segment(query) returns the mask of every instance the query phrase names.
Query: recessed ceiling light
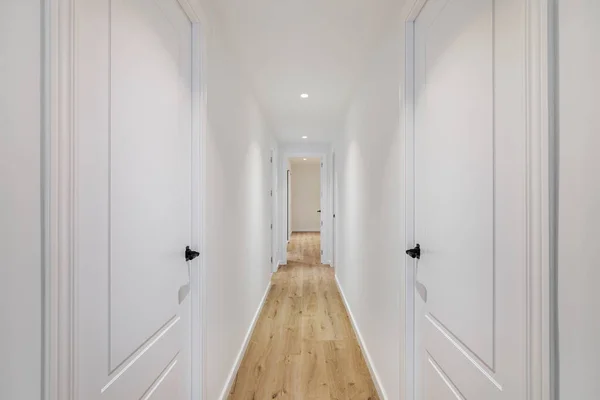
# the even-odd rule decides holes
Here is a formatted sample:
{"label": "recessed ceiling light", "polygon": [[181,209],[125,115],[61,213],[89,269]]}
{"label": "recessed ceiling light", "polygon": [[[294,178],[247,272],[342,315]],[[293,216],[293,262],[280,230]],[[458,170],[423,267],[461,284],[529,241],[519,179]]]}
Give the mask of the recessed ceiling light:
{"label": "recessed ceiling light", "polygon": [[307,158],[303,158],[304,161],[307,161]]}
{"label": "recessed ceiling light", "polygon": [[309,137],[306,136],[302,136],[302,139],[306,139]]}
{"label": "recessed ceiling light", "polygon": [[304,93],[299,96],[302,98],[307,98],[310,96],[306,93]]}

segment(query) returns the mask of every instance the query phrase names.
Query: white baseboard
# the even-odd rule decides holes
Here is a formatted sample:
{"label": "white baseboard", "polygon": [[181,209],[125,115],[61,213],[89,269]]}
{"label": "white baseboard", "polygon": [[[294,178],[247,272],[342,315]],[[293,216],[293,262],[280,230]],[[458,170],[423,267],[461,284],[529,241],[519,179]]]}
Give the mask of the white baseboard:
{"label": "white baseboard", "polygon": [[237,375],[238,371],[251,339],[254,329],[259,318],[269,292],[271,285],[271,281],[269,281],[269,285],[267,287],[252,321],[235,362],[226,382],[226,384],[219,398],[221,400],[226,400],[232,387]]}
{"label": "white baseboard", "polygon": [[310,229],[296,229],[295,231],[294,229],[292,233],[320,233],[320,230]]}
{"label": "white baseboard", "polygon": [[370,356],[354,317],[346,298],[344,292],[336,274],[335,280],[342,299],[349,316],[352,326],[355,332],[358,339],[359,345],[365,359],[371,376],[375,385],[375,387],[381,400],[387,400],[388,398],[386,393],[382,385],[378,374],[376,370],[373,365],[372,360]]}

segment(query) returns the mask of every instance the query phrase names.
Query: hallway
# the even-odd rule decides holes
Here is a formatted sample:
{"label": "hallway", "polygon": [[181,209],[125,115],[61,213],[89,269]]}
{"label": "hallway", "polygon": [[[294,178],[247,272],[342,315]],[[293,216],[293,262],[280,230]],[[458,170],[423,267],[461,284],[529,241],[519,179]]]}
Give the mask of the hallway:
{"label": "hallway", "polygon": [[370,400],[379,399],[360,349],[335,281],[334,270],[320,263],[320,233],[293,233],[288,248],[288,266],[283,266],[273,275],[271,288],[228,399],[350,399]]}
{"label": "hallway", "polygon": [[600,400],[600,267],[600,153],[597,94],[600,90],[600,0],[314,0],[292,1],[193,0],[1,0],[0,5],[0,199],[0,359],[0,400],[453,400]]}

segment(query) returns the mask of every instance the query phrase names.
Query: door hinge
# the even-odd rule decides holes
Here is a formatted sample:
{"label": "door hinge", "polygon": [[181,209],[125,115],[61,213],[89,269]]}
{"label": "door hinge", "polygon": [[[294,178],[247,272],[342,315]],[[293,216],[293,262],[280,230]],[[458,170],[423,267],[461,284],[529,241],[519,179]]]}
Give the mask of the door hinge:
{"label": "door hinge", "polygon": [[270,194],[271,198],[273,196],[273,192],[271,189]]}
{"label": "door hinge", "polygon": [[270,228],[272,231],[273,227],[273,224],[270,224]]}
{"label": "door hinge", "polygon": [[323,221],[321,221],[321,228],[323,225]]}
{"label": "door hinge", "polygon": [[270,159],[270,163],[274,162],[273,161],[273,157],[271,155]]}
{"label": "door hinge", "polygon": [[271,263],[273,263],[273,257],[270,258]]}
{"label": "door hinge", "polygon": [[323,167],[323,163],[321,162],[320,166],[321,164],[321,169]]}
{"label": "door hinge", "polygon": [[323,255],[323,250],[321,250],[320,254]]}

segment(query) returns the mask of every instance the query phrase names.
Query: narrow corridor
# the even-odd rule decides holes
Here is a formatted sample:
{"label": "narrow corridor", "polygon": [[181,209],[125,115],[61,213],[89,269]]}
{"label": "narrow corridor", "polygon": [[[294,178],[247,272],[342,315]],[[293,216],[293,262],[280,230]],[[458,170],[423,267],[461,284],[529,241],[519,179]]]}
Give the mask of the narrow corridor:
{"label": "narrow corridor", "polygon": [[270,291],[228,399],[321,399],[379,399],[360,349],[335,281],[334,270],[320,263],[320,233],[293,233],[288,249],[288,265],[282,267],[274,274]]}

